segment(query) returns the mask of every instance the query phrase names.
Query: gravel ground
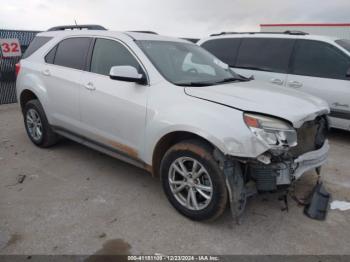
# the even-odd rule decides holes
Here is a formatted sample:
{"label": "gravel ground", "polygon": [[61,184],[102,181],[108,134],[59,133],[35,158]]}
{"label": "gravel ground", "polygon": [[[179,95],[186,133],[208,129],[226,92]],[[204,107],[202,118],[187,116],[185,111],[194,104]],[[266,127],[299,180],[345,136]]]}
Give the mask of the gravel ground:
{"label": "gravel ground", "polygon": [[[292,200],[289,201],[289,212],[282,212],[280,203],[276,194],[254,197],[249,201],[242,225],[237,225],[233,222],[228,209],[219,220],[209,223],[200,223],[191,221],[180,215],[171,207],[163,193],[159,181],[142,170],[67,140],[50,149],[39,149],[30,142],[25,133],[20,112],[17,105],[0,105],[0,254],[102,254],[112,250],[118,253],[141,254],[161,253],[166,254],[350,254],[350,211],[331,210],[325,222],[312,220],[303,215],[303,209]],[[329,161],[323,170],[325,184],[335,199],[350,201],[350,161],[350,133],[339,131],[332,131],[330,139],[331,145],[331,153]],[[315,181],[315,173],[311,172],[303,177],[296,186],[296,196],[303,197],[310,191]],[[19,178],[25,179],[21,183],[17,183]]]}

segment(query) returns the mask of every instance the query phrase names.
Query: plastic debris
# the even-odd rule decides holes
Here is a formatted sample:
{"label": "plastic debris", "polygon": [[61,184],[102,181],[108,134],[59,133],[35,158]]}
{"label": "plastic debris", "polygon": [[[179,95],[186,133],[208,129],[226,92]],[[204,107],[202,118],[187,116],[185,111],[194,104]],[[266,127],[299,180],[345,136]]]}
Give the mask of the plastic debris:
{"label": "plastic debris", "polygon": [[327,213],[331,196],[326,190],[322,183],[317,183],[312,192],[310,196],[310,200],[309,204],[306,205],[304,209],[304,214],[310,218],[318,220],[325,220],[326,218]]}
{"label": "plastic debris", "polygon": [[341,210],[342,211],[350,210],[350,202],[336,200],[332,202],[331,201],[331,205],[330,207],[332,210],[337,209]]}

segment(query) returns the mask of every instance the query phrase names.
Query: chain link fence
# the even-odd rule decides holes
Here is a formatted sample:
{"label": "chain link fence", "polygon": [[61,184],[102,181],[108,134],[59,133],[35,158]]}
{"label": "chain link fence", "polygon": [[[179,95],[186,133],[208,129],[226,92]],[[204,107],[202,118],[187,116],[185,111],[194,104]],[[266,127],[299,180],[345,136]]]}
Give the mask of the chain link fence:
{"label": "chain link fence", "polygon": [[[3,56],[0,47],[0,104],[16,103],[16,89],[15,85],[16,79],[15,68],[15,64],[19,62],[20,57],[12,57],[8,58]],[[24,53],[30,43],[34,38],[38,31],[32,31],[10,30],[4,30],[0,29],[0,39],[8,39],[13,38],[18,39],[21,46],[22,54]]]}

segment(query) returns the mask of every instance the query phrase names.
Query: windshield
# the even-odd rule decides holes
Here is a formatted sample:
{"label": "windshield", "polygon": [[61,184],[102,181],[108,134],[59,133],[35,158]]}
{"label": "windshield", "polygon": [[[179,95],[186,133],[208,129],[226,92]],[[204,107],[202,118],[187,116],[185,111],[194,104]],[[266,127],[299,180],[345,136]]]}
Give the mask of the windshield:
{"label": "windshield", "polygon": [[348,39],[339,39],[341,40],[336,40],[335,42],[345,49],[349,52],[350,52],[350,40]]}
{"label": "windshield", "polygon": [[190,86],[202,86],[211,85],[233,81],[243,81],[248,79],[241,77],[235,73],[225,64],[205,50],[198,46],[190,43],[163,41],[149,41],[143,40],[141,41],[137,41],[138,44],[164,78],[177,85]]}

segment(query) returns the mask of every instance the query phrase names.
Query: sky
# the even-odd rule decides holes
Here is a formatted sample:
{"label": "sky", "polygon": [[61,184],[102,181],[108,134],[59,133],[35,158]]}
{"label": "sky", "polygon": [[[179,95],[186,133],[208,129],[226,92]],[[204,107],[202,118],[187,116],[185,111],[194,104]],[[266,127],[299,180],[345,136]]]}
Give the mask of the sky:
{"label": "sky", "polygon": [[0,0],[0,29],[45,30],[54,26],[68,24],[74,24],[74,19],[79,24],[99,24],[111,30],[121,31],[132,30],[152,30],[164,35],[201,38],[213,33],[224,31],[260,31],[259,24],[265,23],[350,23],[350,0],[334,0],[330,1],[310,0],[186,0],[62,0]]}

